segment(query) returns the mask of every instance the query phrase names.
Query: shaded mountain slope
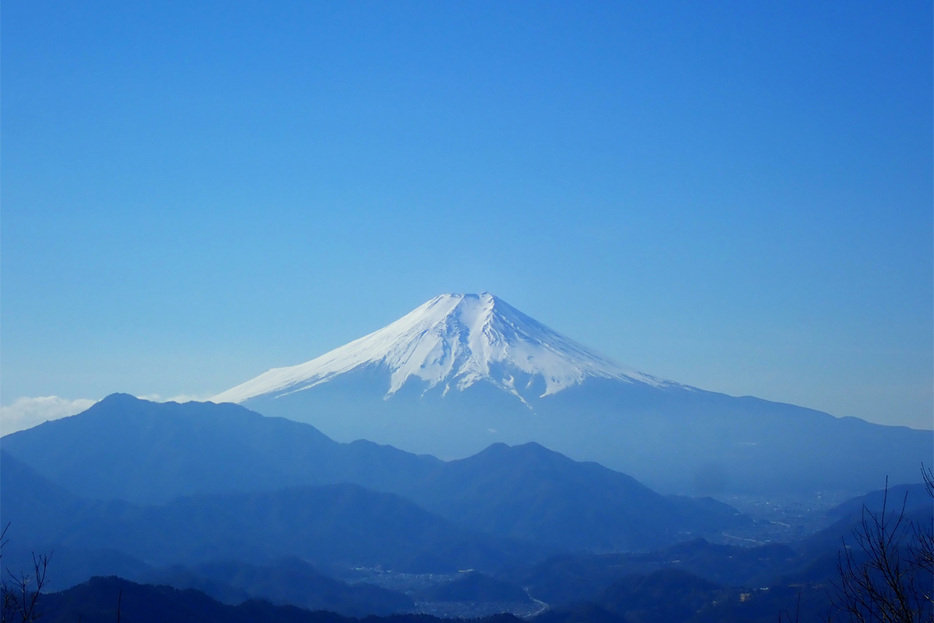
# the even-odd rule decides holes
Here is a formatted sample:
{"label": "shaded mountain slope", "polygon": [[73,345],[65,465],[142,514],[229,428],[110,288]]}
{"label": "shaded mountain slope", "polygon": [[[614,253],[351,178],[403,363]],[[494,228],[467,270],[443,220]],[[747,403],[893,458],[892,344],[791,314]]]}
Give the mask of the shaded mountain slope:
{"label": "shaded mountain slope", "polygon": [[749,521],[732,508],[718,503],[661,496],[630,477],[594,463],[579,463],[535,443],[514,447],[497,444],[469,458],[448,463],[406,494],[427,508],[489,533],[523,539],[564,549],[585,549],[609,551],[643,550],[689,538],[692,532],[717,531]]}
{"label": "shaded mountain slope", "polygon": [[647,576],[661,569],[673,568],[721,586],[768,586],[781,576],[790,573],[802,563],[802,558],[788,545],[772,544],[755,547],[742,547],[713,544],[700,539],[651,552],[591,555],[571,554],[555,556],[530,567],[512,580],[529,588],[533,596],[549,603],[557,605],[596,599],[604,589],[628,576]]}
{"label": "shaded mountain slope", "polygon": [[[423,572],[449,572],[464,568],[496,569],[501,565],[539,557],[538,549],[466,530],[428,512],[395,495],[370,491],[351,484],[295,488],[266,492],[181,497],[161,506],[86,504],[78,521],[62,520],[63,528],[53,537],[44,537],[42,545],[75,549],[117,551],[153,566],[192,565],[218,560],[248,561],[257,564],[294,555],[324,567],[385,566],[392,569]],[[25,525],[35,517],[14,515],[9,509],[22,507],[12,498],[11,508],[4,503],[2,521]],[[49,521],[45,516],[34,516],[41,522]],[[49,511],[58,514],[53,504]]]}
{"label": "shaded mountain slope", "polygon": [[263,417],[236,405],[205,403],[155,403],[115,393],[78,415],[54,421],[3,437],[2,448],[52,481],[84,497],[102,499],[117,498],[139,503],[160,503],[185,494],[261,491],[290,486],[354,482],[378,488],[382,477],[389,474],[392,479],[415,477],[439,463],[437,459],[409,454],[388,447],[362,443],[346,446],[335,442],[311,426],[284,419]]}
{"label": "shaded mountain slope", "polygon": [[312,485],[349,483],[402,496],[466,528],[563,549],[644,549],[723,529],[743,521],[732,508],[709,501],[661,497],[629,477],[594,464],[577,463],[535,444],[518,447],[496,446],[464,461],[446,462],[363,441],[346,444],[335,443],[309,425],[278,418],[268,418],[234,405],[205,403],[157,404],[115,394],[79,415],[6,436],[2,442],[4,450],[48,478],[87,498],[126,499],[139,503],[163,503],[182,495],[249,493]]}

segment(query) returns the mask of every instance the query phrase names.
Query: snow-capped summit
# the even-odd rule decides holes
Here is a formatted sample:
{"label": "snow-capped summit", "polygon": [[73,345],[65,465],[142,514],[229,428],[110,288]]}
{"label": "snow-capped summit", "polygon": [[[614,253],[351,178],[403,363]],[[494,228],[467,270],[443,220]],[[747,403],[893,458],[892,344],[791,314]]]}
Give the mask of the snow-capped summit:
{"label": "snow-capped summit", "polygon": [[677,385],[618,364],[557,333],[489,293],[475,294],[443,294],[432,299],[388,326],[305,363],[290,367],[276,368],[214,397],[214,402],[242,402],[261,395],[283,395],[308,389],[328,382],[340,375],[363,367],[378,366],[390,372],[385,397],[391,397],[414,377],[424,382],[425,391],[440,386],[443,396],[452,390],[463,390],[481,381],[486,381],[526,402],[527,398],[547,396],[582,382],[587,377],[612,379],[658,386]]}

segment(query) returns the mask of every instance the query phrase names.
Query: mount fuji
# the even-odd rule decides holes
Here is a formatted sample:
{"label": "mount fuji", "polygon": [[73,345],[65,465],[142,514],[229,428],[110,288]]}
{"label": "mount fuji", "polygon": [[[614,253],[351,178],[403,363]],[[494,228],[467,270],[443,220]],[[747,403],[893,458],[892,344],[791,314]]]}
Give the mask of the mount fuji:
{"label": "mount fuji", "polygon": [[214,397],[214,401],[243,402],[259,396],[282,396],[309,389],[333,380],[340,375],[371,366],[381,367],[389,372],[389,383],[384,398],[390,399],[410,381],[421,384],[422,395],[439,387],[443,398],[452,390],[463,391],[478,383],[487,383],[513,396],[524,405],[581,383],[588,378],[614,379],[629,383],[641,383],[657,387],[676,385],[615,363],[541,324],[492,294],[445,294],[434,298],[388,326],[306,363],[291,367],[274,369]]}
{"label": "mount fuji", "polygon": [[892,483],[919,481],[921,462],[929,462],[934,448],[934,433],[905,428],[876,425],[854,418],[840,418],[805,408],[748,397],[736,398],[662,379],[617,363],[543,325],[490,293],[439,295],[388,326],[300,365],[273,369],[214,397],[213,402],[235,402],[264,414],[310,423],[340,442],[361,438],[443,458],[463,458],[497,442],[515,444],[535,441],[578,460],[592,460],[633,475],[656,488],[679,493],[705,494],[822,491],[861,492],[882,486],[887,475]]}

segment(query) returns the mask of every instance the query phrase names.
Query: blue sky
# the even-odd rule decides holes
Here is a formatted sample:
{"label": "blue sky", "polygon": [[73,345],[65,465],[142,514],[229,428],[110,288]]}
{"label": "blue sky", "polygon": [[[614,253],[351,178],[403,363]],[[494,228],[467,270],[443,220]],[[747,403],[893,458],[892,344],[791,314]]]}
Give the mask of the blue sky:
{"label": "blue sky", "polygon": [[208,397],[269,369],[304,361],[385,325],[438,293],[491,291],[547,325],[619,361],[658,376],[733,395],[753,395],[885,423],[933,427],[934,327],[932,12],[930,2],[652,2],[34,2],[2,1],[0,252],[0,405],[26,398],[98,399],[117,390],[138,395]]}

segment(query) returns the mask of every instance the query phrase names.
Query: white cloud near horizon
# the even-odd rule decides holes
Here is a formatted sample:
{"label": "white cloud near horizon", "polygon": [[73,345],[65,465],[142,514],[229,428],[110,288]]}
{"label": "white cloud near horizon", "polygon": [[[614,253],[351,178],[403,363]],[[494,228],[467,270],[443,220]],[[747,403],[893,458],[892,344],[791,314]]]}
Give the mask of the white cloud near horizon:
{"label": "white cloud near horizon", "polygon": [[55,396],[46,396],[42,397],[22,397],[16,400],[12,405],[0,406],[0,435],[4,435],[33,427],[50,420],[60,419],[82,412],[98,401],[91,399],[78,399],[72,400]]}

